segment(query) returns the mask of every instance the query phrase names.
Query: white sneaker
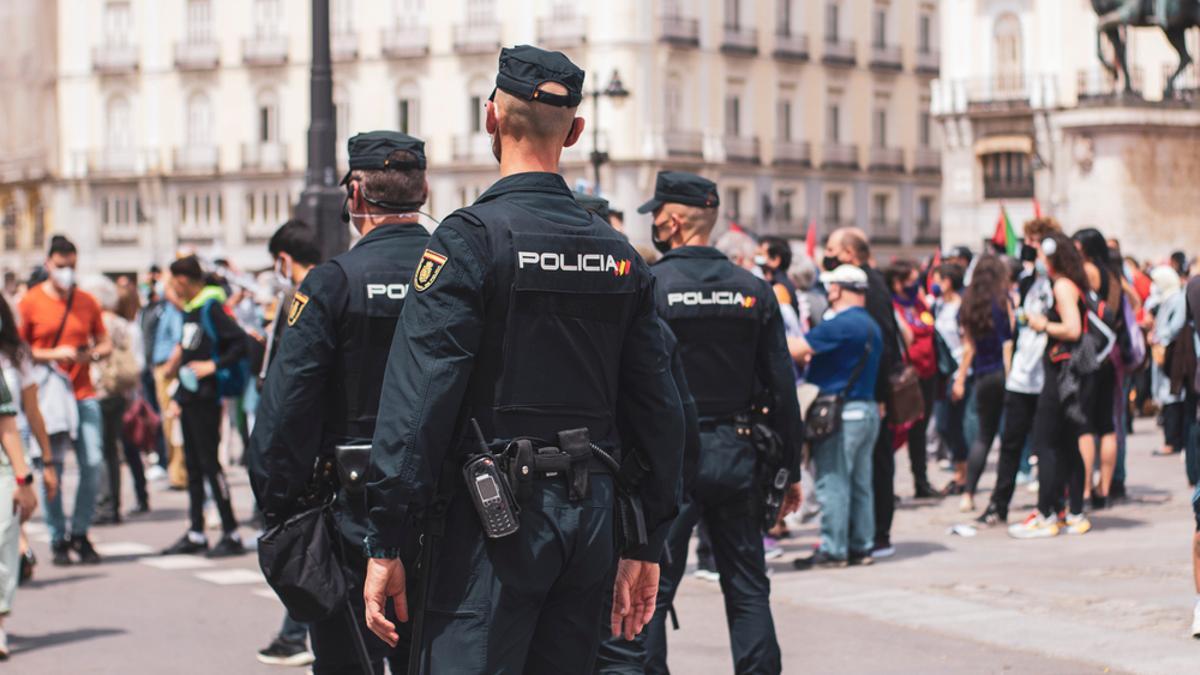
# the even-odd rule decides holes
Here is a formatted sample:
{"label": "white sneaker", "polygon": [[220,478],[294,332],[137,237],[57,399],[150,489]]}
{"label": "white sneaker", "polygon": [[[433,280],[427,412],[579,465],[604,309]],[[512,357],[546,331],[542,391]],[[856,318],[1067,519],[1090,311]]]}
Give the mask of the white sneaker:
{"label": "white sneaker", "polygon": [[975,511],[975,505],[972,496],[964,493],[960,499],[959,511],[963,513],[970,513]]}
{"label": "white sneaker", "polygon": [[157,464],[153,464],[148,468],[146,470],[146,479],[151,482],[157,482],[167,478],[167,471]]}
{"label": "white sneaker", "polygon": [[[2,629],[0,629],[0,660],[7,660],[10,654],[6,632]],[[1200,613],[1198,613],[1196,617],[1200,617]]]}
{"label": "white sneaker", "polygon": [[1057,516],[1053,515],[1047,518],[1036,511],[1020,523],[1014,524],[1009,527],[1009,536],[1018,539],[1029,539],[1053,537],[1059,534],[1060,529]]}
{"label": "white sneaker", "polygon": [[1191,631],[1193,638],[1200,639],[1200,602],[1197,602],[1194,609],[1192,626]]}

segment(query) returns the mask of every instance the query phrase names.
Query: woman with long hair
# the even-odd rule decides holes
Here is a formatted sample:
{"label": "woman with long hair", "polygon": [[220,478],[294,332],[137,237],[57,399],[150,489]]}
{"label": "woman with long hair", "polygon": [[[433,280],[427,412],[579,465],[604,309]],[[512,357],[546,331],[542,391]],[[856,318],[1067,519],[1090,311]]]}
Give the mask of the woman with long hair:
{"label": "woman with long hair", "polygon": [[[1084,465],[1084,500],[1091,499],[1095,508],[1103,508],[1106,504],[1117,462],[1118,445],[1115,424],[1116,413],[1114,404],[1117,381],[1116,369],[1112,360],[1106,359],[1084,389],[1084,409],[1088,420],[1080,435],[1078,444]],[[1096,228],[1086,228],[1074,234],[1072,238],[1083,259],[1083,268],[1088,284],[1085,289],[1090,290],[1103,322],[1119,336],[1125,333],[1124,296],[1121,271],[1113,265],[1107,241]],[[1093,469],[1096,459],[1099,449],[1100,481],[1093,491]]]}
{"label": "woman with long hair", "polygon": [[1037,510],[1021,523],[1009,527],[1011,537],[1023,539],[1053,537],[1063,529],[1057,516],[1064,489],[1068,492],[1068,514],[1064,526],[1069,534],[1084,534],[1092,528],[1083,511],[1083,461],[1077,447],[1081,429],[1066,412],[1074,392],[1063,388],[1063,381],[1083,334],[1087,306],[1084,294],[1087,283],[1082,257],[1068,238],[1060,233],[1052,233],[1040,241],[1038,259],[1045,267],[1052,282],[1054,303],[1045,315],[1029,315],[1026,322],[1031,329],[1048,336],[1044,359],[1045,383],[1038,400],[1033,429],[1034,448],[1039,458],[1039,485]]}
{"label": "woman with long hair", "polygon": [[963,343],[963,358],[955,377],[952,395],[958,401],[964,396],[968,377],[973,380],[971,403],[967,405],[977,422],[968,457],[968,476],[960,507],[963,512],[974,511],[974,496],[992,444],[998,432],[1003,409],[1006,375],[1012,356],[1011,344],[1013,315],[1009,292],[1010,285],[1008,265],[997,256],[987,255],[978,260],[971,282],[966,291],[960,315]]}

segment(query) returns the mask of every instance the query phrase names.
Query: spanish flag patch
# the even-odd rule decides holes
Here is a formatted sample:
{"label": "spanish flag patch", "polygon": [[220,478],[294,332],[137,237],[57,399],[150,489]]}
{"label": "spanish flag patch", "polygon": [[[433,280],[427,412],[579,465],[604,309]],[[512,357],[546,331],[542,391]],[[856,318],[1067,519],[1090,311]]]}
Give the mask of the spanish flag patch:
{"label": "spanish flag patch", "polygon": [[289,310],[287,320],[288,326],[294,325],[300,317],[309,300],[310,297],[298,291],[294,295]]}
{"label": "spanish flag patch", "polygon": [[426,249],[415,271],[413,285],[417,292],[422,292],[431,287],[448,261],[447,256]]}

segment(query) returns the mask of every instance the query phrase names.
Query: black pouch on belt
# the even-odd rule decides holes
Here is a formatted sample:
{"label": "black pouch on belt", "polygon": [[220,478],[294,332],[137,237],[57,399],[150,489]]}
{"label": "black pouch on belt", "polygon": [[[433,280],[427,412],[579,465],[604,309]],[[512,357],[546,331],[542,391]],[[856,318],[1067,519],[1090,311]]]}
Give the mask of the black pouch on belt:
{"label": "black pouch on belt", "polygon": [[557,433],[560,449],[569,456],[570,464],[568,484],[570,501],[579,501],[585,499],[589,494],[590,483],[589,476],[589,465],[592,455],[588,430],[584,428],[561,431]]}
{"label": "black pouch on belt", "polygon": [[524,503],[532,493],[532,482],[534,471],[534,453],[532,441],[528,439],[519,439],[510,443],[505,453],[505,458],[510,485],[515,492],[518,502]]}
{"label": "black pouch on belt", "polygon": [[340,484],[348,493],[355,494],[362,493],[365,488],[365,479],[370,460],[371,444],[346,444],[335,446],[335,454],[338,476]]}

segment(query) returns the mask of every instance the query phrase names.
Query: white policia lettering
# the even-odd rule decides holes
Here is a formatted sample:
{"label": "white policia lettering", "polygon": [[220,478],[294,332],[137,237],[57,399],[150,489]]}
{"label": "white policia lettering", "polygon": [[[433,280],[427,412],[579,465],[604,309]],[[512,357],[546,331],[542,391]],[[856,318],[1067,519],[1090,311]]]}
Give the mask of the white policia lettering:
{"label": "white policia lettering", "polygon": [[518,251],[518,265],[522,270],[527,266],[536,266],[545,271],[592,272],[611,273],[619,275],[625,274],[629,268],[629,261],[615,259],[612,255],[598,254],[576,254],[572,257],[562,253],[546,252]]}
{"label": "white policia lettering", "polygon": [[397,283],[392,284],[368,284],[366,285],[368,299],[372,299],[377,296],[384,295],[391,299],[405,299],[409,288],[409,284]]}
{"label": "white policia lettering", "polygon": [[734,291],[687,291],[668,293],[668,305],[682,304],[688,306],[711,305],[737,305],[748,307],[753,305],[753,297],[749,301],[742,292]]}

